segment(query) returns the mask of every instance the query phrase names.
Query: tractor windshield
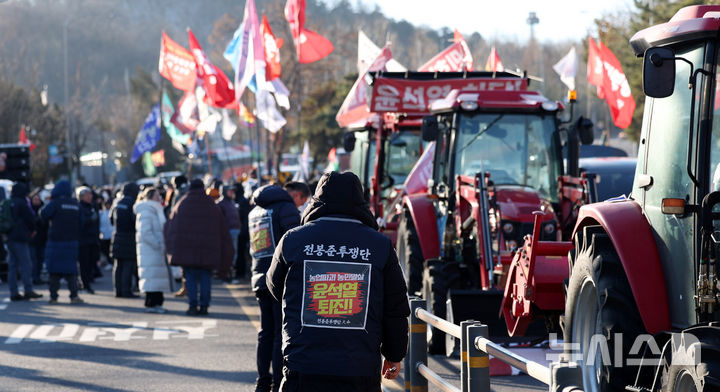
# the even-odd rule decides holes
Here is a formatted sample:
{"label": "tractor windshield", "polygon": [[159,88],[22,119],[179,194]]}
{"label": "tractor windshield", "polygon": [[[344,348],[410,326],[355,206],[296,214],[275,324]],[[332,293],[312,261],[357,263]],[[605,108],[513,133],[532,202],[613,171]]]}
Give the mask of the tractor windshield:
{"label": "tractor windshield", "polygon": [[550,201],[557,201],[557,178],[561,173],[562,163],[558,158],[558,147],[553,136],[556,129],[555,116],[548,115],[517,113],[481,113],[473,115],[460,114],[459,127],[456,145],[456,174],[473,175],[479,172],[490,172],[492,181],[498,185],[516,185],[534,188]]}
{"label": "tractor windshield", "polygon": [[419,131],[399,131],[391,136],[388,141],[387,153],[387,173],[393,179],[392,183],[399,185],[403,184],[407,176],[414,166],[422,151],[421,146],[422,144]]}

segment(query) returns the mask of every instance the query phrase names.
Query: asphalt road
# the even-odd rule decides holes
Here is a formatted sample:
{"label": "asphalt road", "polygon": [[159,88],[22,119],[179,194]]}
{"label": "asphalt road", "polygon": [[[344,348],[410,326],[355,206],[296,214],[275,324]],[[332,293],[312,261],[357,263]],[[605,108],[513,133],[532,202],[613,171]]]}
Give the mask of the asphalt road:
{"label": "asphalt road", "polygon": [[[96,294],[79,293],[86,303],[78,305],[70,304],[67,289],[62,285],[59,305],[49,305],[47,301],[49,294],[45,285],[35,288],[45,297],[32,301],[10,302],[7,284],[0,284],[0,390],[7,391],[214,391],[253,391],[256,372],[254,351],[258,324],[258,310],[247,282],[237,285],[227,285],[214,279],[210,315],[201,317],[185,316],[186,299],[166,297],[167,314],[149,314],[144,312],[143,299],[114,298],[109,271],[95,283]],[[548,390],[527,376],[493,377],[492,389],[496,391]],[[459,387],[458,361],[433,356],[429,366]],[[404,381],[400,380],[383,383],[384,391],[401,391]],[[439,391],[431,385],[429,391]]]}

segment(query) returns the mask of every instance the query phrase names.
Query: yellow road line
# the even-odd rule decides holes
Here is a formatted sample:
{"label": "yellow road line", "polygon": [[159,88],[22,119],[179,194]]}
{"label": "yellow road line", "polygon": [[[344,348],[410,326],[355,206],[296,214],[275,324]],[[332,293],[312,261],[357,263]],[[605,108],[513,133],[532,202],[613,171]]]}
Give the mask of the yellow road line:
{"label": "yellow road line", "polygon": [[[260,331],[260,312],[259,308],[255,302],[254,295],[246,293],[251,293],[249,286],[245,284],[239,285],[233,285],[225,284],[225,286],[239,305],[242,311],[248,318],[256,330]],[[248,302],[253,301],[252,305]]]}

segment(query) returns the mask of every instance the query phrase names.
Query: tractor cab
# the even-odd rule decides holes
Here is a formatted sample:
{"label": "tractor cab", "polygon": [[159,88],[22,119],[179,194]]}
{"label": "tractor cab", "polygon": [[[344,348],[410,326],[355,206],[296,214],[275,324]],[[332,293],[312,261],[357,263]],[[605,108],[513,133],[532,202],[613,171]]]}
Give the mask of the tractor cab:
{"label": "tractor cab", "polygon": [[437,194],[440,200],[446,200],[455,190],[455,178],[472,178],[479,173],[484,173],[494,193],[493,198],[501,213],[498,217],[504,239],[501,243],[501,247],[508,250],[514,248],[524,235],[531,233],[532,212],[539,208],[548,213],[546,234],[549,240],[557,237],[557,224],[553,220],[553,204],[558,205],[558,177],[564,172],[561,141],[556,113],[563,108],[559,103],[548,100],[536,91],[502,91],[462,92],[455,90],[447,98],[434,103],[430,108],[436,118],[437,130],[432,130],[432,125],[424,131],[424,138],[436,141],[435,156],[431,192]]}
{"label": "tractor cab", "polygon": [[370,204],[371,209],[377,217],[387,221],[386,215],[392,214],[392,209],[387,210],[391,203],[402,191],[405,180],[424,150],[425,146],[420,137],[421,116],[410,116],[393,113],[384,113],[382,117],[378,114],[374,115],[364,126],[349,129],[345,136],[344,145],[346,151],[351,151],[350,170],[359,176],[364,187],[366,199]]}
{"label": "tractor cab", "polygon": [[716,273],[718,216],[713,210],[720,197],[720,103],[717,99],[718,32],[720,28],[720,6],[694,6],[681,9],[669,22],[640,31],[631,40],[632,48],[638,56],[643,56],[643,89],[647,96],[634,185],[632,195],[650,222],[661,250],[659,254],[664,276],[675,278],[666,284],[671,322],[674,326],[683,327],[710,320],[720,320],[718,301],[720,294]]}

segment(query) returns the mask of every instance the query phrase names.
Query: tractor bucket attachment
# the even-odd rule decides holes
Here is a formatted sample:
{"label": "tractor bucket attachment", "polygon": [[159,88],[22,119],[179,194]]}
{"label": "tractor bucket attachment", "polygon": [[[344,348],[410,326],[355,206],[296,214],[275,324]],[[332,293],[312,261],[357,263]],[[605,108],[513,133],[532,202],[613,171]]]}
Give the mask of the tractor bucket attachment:
{"label": "tractor bucket attachment", "polygon": [[539,316],[550,314],[561,314],[565,308],[563,285],[569,274],[567,255],[573,247],[572,242],[561,242],[539,241],[541,230],[542,213],[536,211],[534,228],[532,236],[526,236],[524,245],[516,252],[509,270],[501,307],[509,336],[521,336],[526,333],[531,322]]}

